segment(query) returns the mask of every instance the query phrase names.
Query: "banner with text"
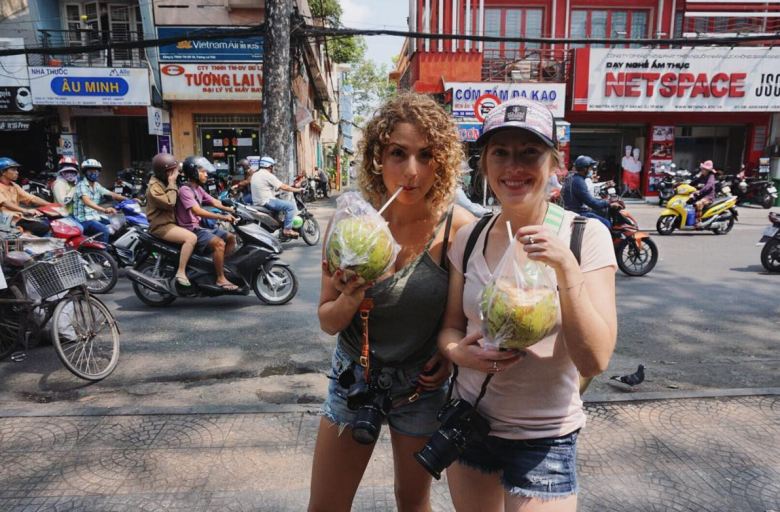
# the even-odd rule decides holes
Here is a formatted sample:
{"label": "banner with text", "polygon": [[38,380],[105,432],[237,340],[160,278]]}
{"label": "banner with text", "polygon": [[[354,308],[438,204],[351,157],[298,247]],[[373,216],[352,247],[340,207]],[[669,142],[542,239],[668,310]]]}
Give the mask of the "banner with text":
{"label": "banner with text", "polygon": [[[263,61],[263,37],[257,36],[244,38],[223,37],[219,39],[185,40],[174,43],[166,44],[159,46],[159,61],[164,62],[181,62],[185,61],[194,62],[236,62]],[[188,27],[177,26],[173,27],[157,27],[158,37],[162,39],[166,38],[208,33],[218,31],[222,27]]]}
{"label": "banner with text", "polygon": [[262,93],[262,64],[166,64],[161,67],[163,100],[251,100],[260,101]]}
{"label": "banner with text", "polygon": [[566,84],[562,83],[498,83],[476,82],[444,82],[444,90],[452,89],[452,115],[457,118],[480,119],[475,113],[475,107],[479,99],[486,96],[489,98],[496,97],[498,102],[503,102],[509,99],[520,97],[531,99],[545,104],[551,111],[555,117],[560,118],[564,117],[566,89]]}
{"label": "banner with text", "polygon": [[38,105],[122,106],[146,106],[150,104],[150,86],[148,70],[144,68],[37,67],[29,67],[29,73],[33,104]]}
{"label": "banner with text", "polygon": [[573,107],[573,111],[746,112],[780,111],[780,48],[735,48],[642,49],[576,49]]}

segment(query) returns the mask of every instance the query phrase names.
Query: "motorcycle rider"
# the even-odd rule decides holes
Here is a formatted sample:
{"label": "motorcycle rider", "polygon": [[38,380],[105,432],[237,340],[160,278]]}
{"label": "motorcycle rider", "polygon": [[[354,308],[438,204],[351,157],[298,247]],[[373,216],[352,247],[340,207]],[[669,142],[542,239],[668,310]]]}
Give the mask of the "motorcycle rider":
{"label": "motorcycle rider", "polygon": [[294,238],[298,238],[298,233],[292,229],[294,213],[296,209],[294,203],[276,198],[275,193],[280,190],[296,193],[301,193],[303,189],[290,186],[281,182],[278,178],[273,175],[275,160],[268,156],[264,156],[260,161],[258,171],[253,174],[251,181],[251,193],[254,206],[262,206],[274,212],[284,212],[284,222],[283,233],[288,236]]}
{"label": "motorcycle rider", "polygon": [[712,160],[708,160],[700,164],[700,174],[690,182],[691,186],[696,187],[701,184],[701,188],[695,193],[691,195],[688,201],[689,203],[693,202],[695,204],[696,212],[695,228],[701,227],[701,219],[704,208],[713,202],[715,198],[715,185],[714,166]]}
{"label": "motorcycle rider", "polygon": [[66,207],[71,215],[73,215],[74,203],[74,197],[76,185],[79,179],[79,165],[76,159],[71,157],[62,157],[58,164],[57,178],[52,185],[52,191],[55,202]]}
{"label": "motorcycle rider", "polygon": [[251,179],[255,171],[250,165],[249,161],[246,159],[241,159],[236,163],[236,167],[242,170],[244,175],[244,180],[232,186],[231,189],[236,190],[240,193],[244,204],[253,204],[250,185],[251,183]]}
{"label": "motorcycle rider", "polygon": [[321,168],[315,165],[315,173],[318,178],[318,186],[323,195],[324,198],[328,198],[327,187],[329,180],[328,174]]}
{"label": "motorcycle rider", "polygon": [[597,219],[611,229],[611,223],[608,219],[607,210],[611,205],[609,201],[593,197],[588,188],[585,179],[593,177],[594,169],[598,166],[598,162],[588,156],[583,155],[577,158],[574,164],[574,174],[565,182],[562,190],[562,194],[564,201],[565,209],[575,212],[583,216]]}
{"label": "motorcycle rider", "polygon": [[10,215],[18,227],[37,236],[46,236],[50,231],[49,225],[34,219],[43,215],[40,211],[26,209],[19,206],[20,202],[40,206],[46,206],[50,203],[25,191],[15,182],[19,176],[19,164],[10,158],[2,157],[0,161],[0,212]]}
{"label": "motorcycle rider", "polygon": [[179,195],[175,210],[178,225],[193,232],[197,237],[196,248],[204,253],[209,248],[212,252],[212,257],[216,275],[216,285],[227,291],[235,291],[239,287],[232,283],[226,278],[223,267],[225,255],[231,254],[236,246],[236,236],[219,228],[208,229],[201,226],[201,220],[205,218],[232,222],[236,220],[230,213],[224,214],[213,213],[203,208],[204,204],[226,212],[233,212],[232,208],[225,206],[218,200],[210,196],[201,185],[208,181],[208,173],[214,171],[213,165],[205,158],[201,156],[190,156],[182,163],[182,170],[188,182],[179,188]]}
{"label": "motorcycle rider", "polygon": [[88,158],[82,162],[81,167],[86,179],[78,183],[75,188],[73,214],[82,225],[85,236],[95,236],[95,240],[109,242],[110,233],[109,228],[100,221],[100,214],[115,214],[116,210],[110,207],[102,207],[98,205],[104,197],[108,196],[117,201],[123,201],[128,198],[111,191],[102,186],[98,181],[102,170],[102,164],[95,159]]}

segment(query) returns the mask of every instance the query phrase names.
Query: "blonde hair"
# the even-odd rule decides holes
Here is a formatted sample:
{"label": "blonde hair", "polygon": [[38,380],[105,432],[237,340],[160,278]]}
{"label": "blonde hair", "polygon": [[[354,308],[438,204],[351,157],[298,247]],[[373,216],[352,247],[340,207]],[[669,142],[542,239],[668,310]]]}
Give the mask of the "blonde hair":
{"label": "blonde hair", "polygon": [[387,195],[387,189],[381,176],[382,154],[396,125],[400,123],[411,123],[421,131],[432,151],[431,164],[435,172],[435,182],[425,197],[432,208],[437,209],[451,202],[460,176],[460,165],[463,155],[463,149],[457,137],[456,125],[451,117],[430,97],[423,94],[403,93],[383,105],[366,125],[359,148],[362,160],[359,170],[359,184],[364,196],[376,207],[380,207]]}

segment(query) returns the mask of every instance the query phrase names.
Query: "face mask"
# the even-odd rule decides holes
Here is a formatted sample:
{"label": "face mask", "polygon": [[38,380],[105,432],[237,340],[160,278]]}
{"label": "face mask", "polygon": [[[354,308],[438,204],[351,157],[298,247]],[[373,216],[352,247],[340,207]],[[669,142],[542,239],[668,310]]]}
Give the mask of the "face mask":
{"label": "face mask", "polygon": [[589,170],[587,173],[587,178],[591,178],[593,176],[594,172],[593,170]]}
{"label": "face mask", "polygon": [[99,177],[99,173],[95,172],[89,172],[85,174],[85,175],[88,180],[94,182],[95,180],[96,182]]}
{"label": "face mask", "polygon": [[63,173],[62,175],[65,180],[69,182],[74,183],[77,181],[78,175],[79,174],[73,173]]}

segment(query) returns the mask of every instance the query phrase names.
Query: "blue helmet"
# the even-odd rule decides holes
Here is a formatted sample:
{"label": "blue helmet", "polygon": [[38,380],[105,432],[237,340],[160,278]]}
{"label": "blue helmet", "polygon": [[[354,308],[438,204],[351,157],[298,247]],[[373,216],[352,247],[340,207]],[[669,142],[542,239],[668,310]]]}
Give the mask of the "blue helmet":
{"label": "blue helmet", "polygon": [[269,156],[265,156],[260,159],[258,167],[261,168],[270,168],[275,166],[275,160]]}
{"label": "blue helmet", "polygon": [[581,172],[588,169],[598,166],[598,162],[588,156],[583,155],[578,157],[575,161],[574,166],[577,172]]}
{"label": "blue helmet", "polygon": [[12,159],[7,157],[2,157],[0,160],[0,173],[4,172],[7,168],[17,168],[22,166]]}

